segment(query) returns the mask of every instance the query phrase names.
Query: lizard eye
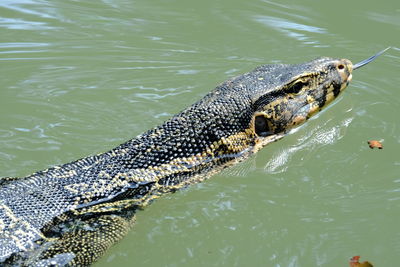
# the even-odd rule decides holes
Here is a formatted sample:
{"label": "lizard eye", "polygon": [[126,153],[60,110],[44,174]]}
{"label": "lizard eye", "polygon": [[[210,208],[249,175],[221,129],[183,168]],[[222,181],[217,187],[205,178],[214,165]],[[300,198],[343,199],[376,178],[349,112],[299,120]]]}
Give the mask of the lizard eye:
{"label": "lizard eye", "polygon": [[269,129],[267,120],[264,116],[260,115],[259,115],[255,117],[255,131],[258,136],[265,137],[271,134]]}
{"label": "lizard eye", "polygon": [[304,82],[300,81],[298,82],[296,82],[288,87],[286,91],[287,93],[298,94],[301,90],[303,87],[308,86],[308,82]]}

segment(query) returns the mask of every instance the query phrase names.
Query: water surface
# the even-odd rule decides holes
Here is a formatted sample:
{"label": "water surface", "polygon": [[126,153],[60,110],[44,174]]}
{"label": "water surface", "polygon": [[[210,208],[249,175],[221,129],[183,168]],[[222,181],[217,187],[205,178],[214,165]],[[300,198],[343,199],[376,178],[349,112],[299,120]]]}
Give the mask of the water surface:
{"label": "water surface", "polygon": [[[336,266],[346,266],[350,256],[359,255],[379,266],[396,266],[400,252],[399,216],[400,200],[400,103],[399,78],[400,4],[394,0],[382,2],[367,0],[361,3],[345,1],[261,1],[208,1],[143,1],[110,0],[96,1],[2,0],[0,4],[0,176],[24,176],[41,169],[107,150],[162,122],[197,100],[227,78],[249,71],[258,65],[269,63],[298,63],[322,56],[343,57],[359,61],[388,46],[395,47],[373,63],[354,72],[352,83],[336,103],[285,139],[268,146],[251,159],[200,184],[162,198],[137,215],[137,223],[127,237],[111,249],[95,266]],[[370,150],[365,142],[370,139],[383,140],[384,150]]]}

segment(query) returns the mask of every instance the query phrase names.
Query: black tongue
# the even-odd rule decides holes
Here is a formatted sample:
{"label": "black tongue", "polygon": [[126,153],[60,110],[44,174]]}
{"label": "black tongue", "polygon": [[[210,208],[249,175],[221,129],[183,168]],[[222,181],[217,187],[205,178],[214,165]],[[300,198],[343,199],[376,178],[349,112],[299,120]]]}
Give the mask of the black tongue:
{"label": "black tongue", "polygon": [[392,47],[387,47],[387,48],[366,59],[359,62],[353,65],[353,70],[357,69],[369,63],[374,60],[382,54],[391,48]]}

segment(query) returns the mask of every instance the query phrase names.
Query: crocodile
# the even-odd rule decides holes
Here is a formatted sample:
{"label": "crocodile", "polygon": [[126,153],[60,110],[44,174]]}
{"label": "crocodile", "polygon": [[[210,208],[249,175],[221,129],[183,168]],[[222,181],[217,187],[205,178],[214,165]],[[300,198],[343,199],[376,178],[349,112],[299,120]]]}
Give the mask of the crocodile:
{"label": "crocodile", "polygon": [[277,141],[336,99],[351,81],[353,70],[373,60],[378,54],[355,65],[347,59],[320,58],[300,64],[274,64],[262,65],[249,72],[223,82],[200,100],[162,124],[126,142],[107,152],[87,157],[62,165],[39,171],[25,177],[5,177],[0,179],[0,266],[87,266],[93,263],[111,246],[122,238],[134,225],[136,213],[160,196],[202,181],[214,174],[247,158],[269,143]]}

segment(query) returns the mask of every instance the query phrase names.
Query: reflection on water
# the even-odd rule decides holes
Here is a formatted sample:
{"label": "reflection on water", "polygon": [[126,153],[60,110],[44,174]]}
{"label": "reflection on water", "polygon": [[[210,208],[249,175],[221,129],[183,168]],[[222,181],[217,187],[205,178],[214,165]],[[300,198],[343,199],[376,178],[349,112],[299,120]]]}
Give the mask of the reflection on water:
{"label": "reflection on water", "polygon": [[0,27],[3,27],[12,30],[45,30],[52,29],[52,27],[47,26],[46,23],[41,22],[27,21],[19,19],[5,18],[1,18],[0,21]]}
{"label": "reflection on water", "polygon": [[[330,144],[334,144],[344,136],[345,130],[350,124],[353,119],[351,117],[341,121],[339,125],[337,121],[335,121],[335,126],[330,126],[330,121],[326,121],[322,123],[313,129],[308,132],[301,135],[297,137],[297,143],[289,148],[285,148],[280,151],[272,156],[271,158],[266,164],[264,168],[267,173],[275,174],[276,173],[281,173],[287,170],[288,166],[288,163],[293,155],[301,151],[301,152],[307,156],[301,158],[302,161],[307,161],[310,157],[306,154],[311,154],[316,152],[315,149],[321,149],[321,147]],[[298,132],[298,128],[291,133]]]}
{"label": "reflection on water", "polygon": [[49,1],[21,0],[4,0],[0,3],[0,7],[23,13],[27,15],[32,15],[37,16],[41,18],[47,19],[48,18],[55,18],[55,17],[42,11],[47,10],[48,10],[48,8],[52,6],[50,5]]}
{"label": "reflection on water", "polygon": [[[249,1],[131,1],[119,0],[89,1],[1,0],[0,5],[0,64],[2,85],[0,93],[0,176],[23,176],[41,169],[107,150],[155,126],[199,99],[222,81],[268,63],[299,63],[321,56],[346,57],[356,61],[390,45],[396,48],[353,75],[353,81],[340,99],[330,108],[277,143],[271,144],[249,160],[201,184],[160,199],[138,214],[136,225],[127,237],[108,252],[96,266],[118,266],[164,266],[346,266],[350,257],[359,254],[379,266],[395,266],[394,256],[400,253],[398,230],[400,219],[396,214],[400,207],[399,186],[399,159],[400,131],[397,114],[400,107],[398,42],[398,1],[392,0],[384,4],[372,0],[364,1],[362,5],[350,2],[253,0]],[[365,142],[370,139],[383,139],[385,149],[371,151]]]}
{"label": "reflection on water", "polygon": [[309,33],[328,34],[326,30],[322,28],[303,24],[298,23],[275,17],[267,16],[256,16],[255,20],[266,25],[269,28],[276,29],[276,30],[285,34],[289,37],[294,38],[306,44],[319,44],[318,39],[308,35]]}

